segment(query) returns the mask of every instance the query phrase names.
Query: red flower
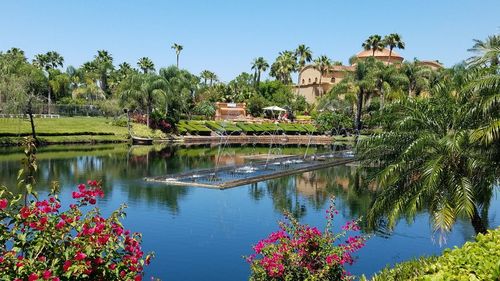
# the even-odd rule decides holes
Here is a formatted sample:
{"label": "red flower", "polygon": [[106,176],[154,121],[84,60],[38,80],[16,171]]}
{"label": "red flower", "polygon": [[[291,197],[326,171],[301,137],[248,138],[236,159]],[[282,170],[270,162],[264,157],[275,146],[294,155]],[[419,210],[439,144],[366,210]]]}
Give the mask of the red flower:
{"label": "red flower", "polygon": [[134,279],[134,281],[142,281],[142,276],[140,275],[136,275]]}
{"label": "red flower", "polygon": [[116,268],[116,264],[112,263],[114,264],[110,264],[109,267],[112,271],[113,270]]}
{"label": "red flower", "polygon": [[65,272],[68,271],[69,268],[72,264],[72,262],[68,260],[66,261],[65,261],[63,265],[63,269]]}
{"label": "red flower", "polygon": [[84,259],[88,256],[87,255],[81,252],[79,252],[75,255],[75,259],[79,261]]}
{"label": "red flower", "polygon": [[42,275],[45,280],[49,280],[50,278],[51,276],[52,278],[52,272],[50,270],[46,270],[42,273],[44,274]]}
{"label": "red flower", "polygon": [[61,229],[66,223],[64,220],[60,220],[56,225],[57,230],[58,229]]}
{"label": "red flower", "polygon": [[37,274],[33,273],[29,275],[28,280],[31,281],[35,281],[39,279],[37,278],[39,278]]}
{"label": "red flower", "polygon": [[0,209],[2,210],[6,208],[8,204],[8,200],[6,199],[0,199]]}

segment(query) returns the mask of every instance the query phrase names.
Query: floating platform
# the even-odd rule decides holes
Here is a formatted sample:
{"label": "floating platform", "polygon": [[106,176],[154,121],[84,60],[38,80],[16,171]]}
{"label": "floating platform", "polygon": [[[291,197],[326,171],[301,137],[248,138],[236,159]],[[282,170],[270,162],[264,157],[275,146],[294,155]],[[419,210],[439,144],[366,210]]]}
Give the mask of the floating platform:
{"label": "floating platform", "polygon": [[182,186],[200,187],[216,189],[225,189],[267,180],[284,176],[350,163],[355,161],[354,154],[350,151],[339,151],[337,152],[306,156],[300,155],[264,160],[245,165],[233,166],[228,166],[197,170],[172,175],[152,177],[145,178],[146,181],[164,183],[169,185]]}

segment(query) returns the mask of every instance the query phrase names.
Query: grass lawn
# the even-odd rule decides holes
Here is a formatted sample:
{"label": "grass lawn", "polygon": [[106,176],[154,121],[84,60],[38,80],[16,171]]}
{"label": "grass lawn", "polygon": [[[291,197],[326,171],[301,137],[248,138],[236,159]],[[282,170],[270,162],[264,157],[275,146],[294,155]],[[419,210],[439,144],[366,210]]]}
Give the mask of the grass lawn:
{"label": "grass lawn", "polygon": [[[63,117],[54,119],[38,118],[35,119],[36,132],[40,140],[47,143],[82,143],[105,142],[120,142],[128,140],[128,132],[126,127],[113,125],[113,119],[100,117]],[[30,123],[28,119],[4,118],[0,118],[0,144],[16,144],[22,137],[31,133]],[[132,130],[135,135],[142,137],[164,138],[166,136],[158,131],[153,131],[141,124],[133,124]]]}

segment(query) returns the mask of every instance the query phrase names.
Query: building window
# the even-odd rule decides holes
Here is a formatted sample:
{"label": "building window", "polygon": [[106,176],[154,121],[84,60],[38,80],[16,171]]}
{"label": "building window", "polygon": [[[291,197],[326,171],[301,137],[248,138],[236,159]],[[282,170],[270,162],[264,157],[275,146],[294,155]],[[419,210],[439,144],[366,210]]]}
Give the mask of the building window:
{"label": "building window", "polygon": [[315,83],[317,83],[318,82],[318,78],[316,77],[315,79]]}
{"label": "building window", "polygon": [[310,79],[309,77],[308,82],[311,83],[311,78]]}
{"label": "building window", "polygon": [[331,79],[331,83],[335,83],[335,78],[333,76]]}
{"label": "building window", "polygon": [[305,80],[303,78],[302,80],[302,84],[305,84]]}

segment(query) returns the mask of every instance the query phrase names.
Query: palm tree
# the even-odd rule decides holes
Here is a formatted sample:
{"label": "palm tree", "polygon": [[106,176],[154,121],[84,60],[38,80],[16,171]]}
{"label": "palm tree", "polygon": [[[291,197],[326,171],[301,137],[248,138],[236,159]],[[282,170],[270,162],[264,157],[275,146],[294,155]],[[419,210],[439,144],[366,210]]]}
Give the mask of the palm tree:
{"label": "palm tree", "polygon": [[145,109],[147,118],[147,126],[150,127],[150,115],[155,106],[162,100],[166,100],[168,88],[168,85],[166,80],[160,76],[149,74],[137,74],[126,79],[120,87],[124,89],[121,93],[121,99],[122,103],[127,103],[131,106],[140,109]]}
{"label": "palm tree", "polygon": [[389,93],[399,88],[403,85],[408,82],[407,77],[403,74],[399,72],[397,68],[391,65],[387,65],[387,66],[380,62],[378,62],[371,75],[374,79],[376,92],[380,95],[380,111],[384,108],[386,93]]}
{"label": "palm tree", "polygon": [[300,71],[306,64],[312,61],[312,52],[309,47],[305,46],[304,44],[300,44],[295,51],[295,54],[298,60],[297,65],[298,63],[298,71],[299,71],[297,83],[297,90],[298,92],[298,87],[300,83],[301,79]]}
{"label": "palm tree", "polygon": [[416,59],[414,62],[405,62],[401,69],[402,73],[407,77],[407,91],[409,97],[414,97],[419,95],[423,91],[429,89],[429,77],[431,76],[432,70],[428,67],[420,65]]}
{"label": "palm tree", "polygon": [[383,41],[383,45],[389,47],[389,52],[388,63],[390,62],[392,54],[392,52],[394,48],[403,49],[405,48],[405,44],[402,40],[401,36],[395,32],[384,37]]}
{"label": "palm tree", "polygon": [[374,55],[375,51],[379,51],[383,50],[384,46],[381,36],[376,34],[377,35],[372,35],[367,39],[365,41],[362,45],[362,47],[366,50],[372,50],[372,58]]}
{"label": "palm tree", "polygon": [[204,81],[204,85],[206,86],[207,84],[207,80],[209,80],[210,76],[210,71],[208,70],[203,70],[200,74],[200,79],[201,77]]}
{"label": "palm tree", "polygon": [[170,47],[175,50],[176,54],[176,65],[178,69],[179,67],[179,57],[180,53],[183,49],[183,46],[176,43],[175,43]]}
{"label": "palm tree", "polygon": [[473,66],[489,65],[493,68],[495,68],[499,65],[500,61],[500,35],[490,35],[485,41],[474,39],[475,44],[472,48],[468,50],[477,54],[476,56],[469,58],[469,64]]}
{"label": "palm tree", "polygon": [[51,71],[58,67],[62,67],[64,62],[64,58],[58,53],[54,51],[50,51],[45,54],[39,54],[35,56],[35,59],[33,59],[33,64],[38,67],[46,71],[49,82],[48,91],[48,113],[50,116],[52,96],[53,89],[51,85],[54,85],[55,83],[52,78]]}
{"label": "palm tree", "polygon": [[319,82],[320,92],[320,96],[322,96],[324,90],[322,86],[322,78],[329,70],[331,66],[331,60],[325,55],[323,55],[314,60],[314,66],[320,73]]}
{"label": "palm tree", "polygon": [[265,71],[269,68],[269,65],[266,60],[262,57],[258,57],[257,59],[256,57],[252,63],[252,67],[251,69],[255,71],[254,79],[254,83],[256,87],[258,87],[260,83],[260,81],[261,73]]}
{"label": "palm tree", "polygon": [[213,72],[209,72],[209,77],[208,75],[209,82],[209,86],[212,87],[213,83],[217,81],[218,81],[218,76]]}
{"label": "palm tree", "polygon": [[494,185],[498,178],[498,161],[495,162],[491,152],[493,146],[487,148],[478,145],[472,136],[474,129],[482,124],[474,97],[464,98],[462,94],[456,95],[458,88],[449,86],[454,80],[449,80],[441,87],[437,87],[429,99],[411,99],[390,105],[392,114],[392,129],[363,141],[357,147],[357,155],[363,163],[378,166],[377,179],[380,188],[367,217],[369,224],[376,225],[385,221],[391,229],[402,216],[412,220],[423,207],[428,209],[435,230],[448,231],[459,217],[467,217],[477,233],[486,233],[487,213]]}
{"label": "palm tree", "polygon": [[296,57],[294,52],[288,51],[284,51],[279,53],[279,55],[271,66],[270,75],[274,77],[278,80],[285,84],[289,84],[292,82],[291,77],[291,73],[296,70]]}
{"label": "palm tree", "polygon": [[98,73],[100,83],[99,84],[101,89],[104,93],[109,94],[108,77],[114,68],[113,63],[113,59],[111,55],[108,51],[104,50],[98,50],[98,54],[95,56],[93,61],[91,62],[92,66],[89,67],[92,68]]}
{"label": "palm tree", "polygon": [[143,58],[140,58],[137,64],[138,66],[143,72],[145,74],[155,70],[154,64],[150,58],[146,57],[141,57]]}

